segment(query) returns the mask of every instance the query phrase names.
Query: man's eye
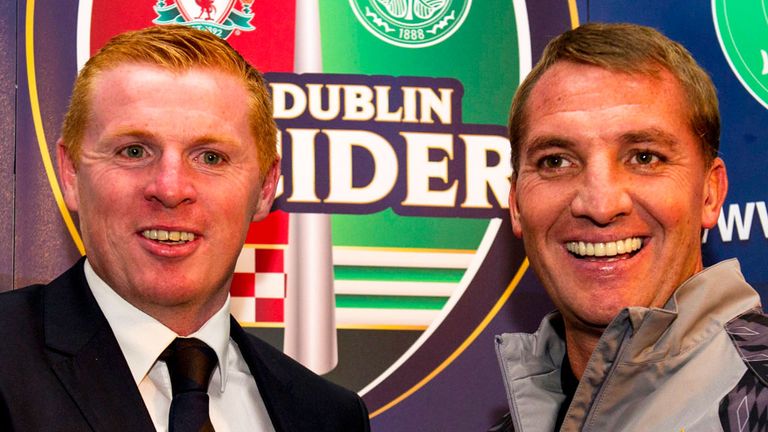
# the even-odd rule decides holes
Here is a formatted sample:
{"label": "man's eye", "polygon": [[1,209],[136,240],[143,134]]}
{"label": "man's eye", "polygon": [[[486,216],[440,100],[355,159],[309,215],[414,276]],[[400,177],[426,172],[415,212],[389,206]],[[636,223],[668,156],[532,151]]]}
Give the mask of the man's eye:
{"label": "man's eye", "polygon": [[219,164],[223,162],[223,157],[219,154],[214,152],[209,151],[202,153],[201,161],[206,164],[211,165],[215,165]]}
{"label": "man's eye", "polygon": [[633,156],[632,161],[640,165],[647,165],[655,163],[660,161],[659,156],[651,152],[644,151],[646,152],[639,152]]}
{"label": "man's eye", "polygon": [[140,146],[136,145],[132,145],[123,149],[120,153],[122,155],[129,158],[142,158],[145,154],[145,149]]}
{"label": "man's eye", "polygon": [[568,160],[563,157],[559,155],[550,155],[542,158],[539,162],[539,167],[547,169],[553,169],[564,168],[570,166],[571,164]]}

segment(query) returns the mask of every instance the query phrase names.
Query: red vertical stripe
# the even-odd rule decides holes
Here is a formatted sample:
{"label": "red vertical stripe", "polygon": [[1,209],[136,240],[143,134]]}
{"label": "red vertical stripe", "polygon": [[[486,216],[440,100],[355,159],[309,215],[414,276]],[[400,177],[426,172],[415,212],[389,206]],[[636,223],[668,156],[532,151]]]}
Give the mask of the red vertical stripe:
{"label": "red vertical stripe", "polygon": [[[248,32],[234,31],[227,41],[261,72],[293,72],[294,43],[295,1],[285,1],[255,0],[251,6],[254,16],[250,23],[256,29]],[[154,11],[155,1],[116,2],[105,0],[93,0],[91,23],[91,53],[95,52],[113,36],[126,31],[153,26],[152,20],[157,16]],[[242,11],[242,4],[236,1],[235,8]],[[173,2],[169,0],[165,3],[170,6]]]}
{"label": "red vertical stripe", "polygon": [[232,35],[227,41],[261,72],[293,72],[295,32],[295,1],[255,0],[251,7],[255,15],[250,24],[257,28],[250,32]]}
{"label": "red vertical stripe", "polygon": [[93,0],[92,9],[90,49],[92,55],[105,44],[109,39],[115,35],[126,31],[144,28],[154,25],[151,21],[157,16],[153,8],[154,2],[150,1],[146,2],[135,2],[131,4],[118,4],[113,1]]}

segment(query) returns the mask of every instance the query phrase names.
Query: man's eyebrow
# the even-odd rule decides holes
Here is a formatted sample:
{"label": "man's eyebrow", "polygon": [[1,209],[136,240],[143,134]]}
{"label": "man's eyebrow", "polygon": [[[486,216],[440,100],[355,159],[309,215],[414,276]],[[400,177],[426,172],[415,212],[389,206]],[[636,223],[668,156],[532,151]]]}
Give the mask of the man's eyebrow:
{"label": "man's eyebrow", "polygon": [[528,158],[536,153],[551,149],[570,149],[575,145],[572,141],[559,136],[549,135],[542,136],[538,136],[527,143],[527,147],[525,153]]}
{"label": "man's eyebrow", "polygon": [[649,128],[640,130],[625,132],[620,137],[620,142],[623,144],[633,144],[652,143],[670,147],[675,145],[678,143],[678,139],[674,135],[657,128]]}
{"label": "man's eyebrow", "polygon": [[203,136],[195,138],[194,143],[200,145],[215,143],[219,143],[227,145],[238,145],[241,141],[233,137],[225,135],[208,134]]}
{"label": "man's eyebrow", "polygon": [[106,136],[107,140],[126,137],[135,138],[145,141],[146,140],[154,140],[154,135],[147,131],[139,129],[131,128],[122,128],[111,132]]}
{"label": "man's eyebrow", "polygon": [[[130,128],[126,128],[122,129],[118,129],[110,133],[106,138],[107,140],[126,137],[130,138],[134,138],[141,141],[155,141],[156,137],[153,133],[142,129]],[[220,143],[228,145],[238,144],[240,141],[230,136],[221,134],[207,134],[199,137],[195,137],[194,142],[197,145],[201,145],[213,143]]]}

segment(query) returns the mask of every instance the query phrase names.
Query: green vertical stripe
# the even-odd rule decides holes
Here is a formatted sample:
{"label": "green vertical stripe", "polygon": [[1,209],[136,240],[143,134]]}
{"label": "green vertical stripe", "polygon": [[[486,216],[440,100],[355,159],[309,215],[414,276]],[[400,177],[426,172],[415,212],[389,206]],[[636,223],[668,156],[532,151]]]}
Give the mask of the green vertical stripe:
{"label": "green vertical stripe", "polygon": [[352,73],[403,76],[452,77],[462,82],[465,89],[463,109],[465,123],[506,125],[507,112],[512,95],[518,83],[519,75],[518,46],[515,16],[512,0],[507,2],[475,0],[464,23],[450,38],[436,45],[422,48],[404,48],[391,45],[370,34],[356,18],[348,1],[320,1],[323,67],[325,73]]}
{"label": "green vertical stripe", "polygon": [[[372,35],[356,17],[348,1],[320,1],[323,67],[324,73],[367,74],[456,78],[464,87],[461,111],[464,123],[505,125],[510,101],[519,80],[519,57],[515,15],[512,1],[505,2],[474,0],[464,23],[451,37],[435,45],[421,48],[405,48],[391,45]],[[333,215],[332,220],[332,232],[334,245],[354,246],[404,247],[477,249],[487,227],[487,220],[446,218],[400,217],[389,210],[371,215]]]}

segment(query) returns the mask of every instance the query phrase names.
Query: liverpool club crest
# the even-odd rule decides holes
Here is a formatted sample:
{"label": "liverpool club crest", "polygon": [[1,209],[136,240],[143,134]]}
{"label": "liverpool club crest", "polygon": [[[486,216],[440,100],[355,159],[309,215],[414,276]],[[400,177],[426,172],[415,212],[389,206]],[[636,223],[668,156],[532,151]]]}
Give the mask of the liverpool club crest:
{"label": "liverpool club crest", "polygon": [[175,24],[188,25],[199,29],[208,31],[226,40],[234,31],[251,31],[255,29],[250,23],[253,17],[251,6],[254,0],[239,0],[241,7],[240,11],[235,6],[236,0],[180,0],[170,1],[158,0],[154,7],[157,16],[152,22],[160,25]]}

